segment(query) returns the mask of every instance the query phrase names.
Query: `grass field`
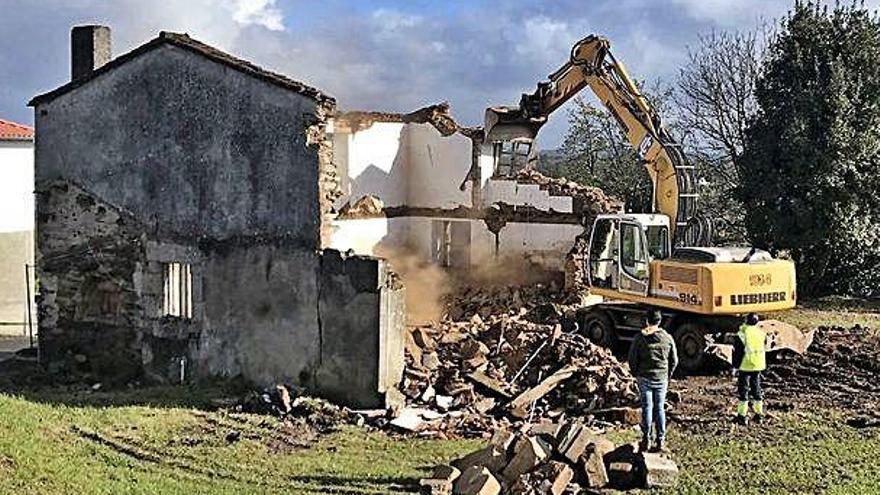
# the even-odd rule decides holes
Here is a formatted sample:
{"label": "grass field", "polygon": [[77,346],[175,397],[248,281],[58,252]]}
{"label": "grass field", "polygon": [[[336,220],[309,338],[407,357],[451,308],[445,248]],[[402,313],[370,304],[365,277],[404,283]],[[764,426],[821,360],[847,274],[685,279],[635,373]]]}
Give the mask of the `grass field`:
{"label": "grass field", "polygon": [[[0,396],[0,493],[35,494],[62,493],[296,493],[387,494],[417,491],[418,480],[428,468],[479,447],[480,441],[403,439],[350,426],[301,448],[282,441],[280,450],[275,440],[284,439],[275,420],[253,415],[234,415],[190,409],[142,406],[128,407],[68,406],[35,402],[16,397]],[[816,411],[780,414],[773,423],[746,431],[718,425],[703,430],[672,426],[670,442],[683,472],[680,485],[667,493],[853,493],[880,493],[880,431],[873,429],[858,430],[845,426],[832,412]],[[635,439],[636,432],[630,430],[615,433],[617,441]],[[177,390],[152,389],[149,393],[176,395]],[[226,439],[232,431],[241,434],[237,442]]]}
{"label": "grass field", "polygon": [[[176,387],[97,392],[53,387],[19,391],[19,395],[0,393],[0,494],[61,494],[288,493],[391,494],[417,491],[418,479],[431,467],[479,447],[480,440],[438,440],[396,437],[347,425],[335,433],[315,436],[311,431],[282,427],[277,420],[263,416],[209,411],[207,399],[223,390]],[[678,487],[663,493],[757,494],[762,493],[880,493],[880,428],[856,429],[848,426],[839,411],[799,408],[777,414],[773,422],[749,429],[736,428],[722,418],[730,411],[705,411],[705,416],[720,418],[700,425],[671,424],[670,443],[683,473]],[[783,317],[789,321],[808,321],[812,324],[847,324],[864,321],[866,326],[878,326],[877,308],[836,307],[808,307]],[[612,434],[618,440],[633,440],[637,432],[623,429]]]}

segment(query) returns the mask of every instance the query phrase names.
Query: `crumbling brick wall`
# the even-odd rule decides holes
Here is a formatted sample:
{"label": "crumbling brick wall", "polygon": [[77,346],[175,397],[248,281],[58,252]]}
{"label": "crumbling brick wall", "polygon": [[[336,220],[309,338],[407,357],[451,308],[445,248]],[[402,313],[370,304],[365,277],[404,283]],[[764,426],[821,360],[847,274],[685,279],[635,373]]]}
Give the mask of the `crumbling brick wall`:
{"label": "crumbling brick wall", "polygon": [[[101,75],[33,99],[38,134],[35,179],[43,194],[38,199],[39,262],[42,360],[49,369],[83,372],[101,380],[187,381],[208,376],[242,377],[263,385],[278,381],[316,387],[316,393],[331,379],[316,380],[321,363],[322,334],[344,339],[350,336],[322,323],[318,292],[321,259],[338,184],[326,127],[336,101],[322,93],[233,58],[183,36],[164,36],[108,65]],[[340,328],[357,329],[362,341],[382,338],[375,319],[352,313]],[[378,386],[348,391],[364,405],[380,396]],[[366,304],[379,312],[378,286],[372,285]],[[167,306],[169,299],[187,307],[184,315]],[[354,366],[349,373],[383,373],[374,366],[361,370]],[[381,350],[364,359],[386,362]],[[354,281],[342,281],[339,291]],[[354,389],[364,383],[348,383]]]}
{"label": "crumbling brick wall", "polygon": [[[381,259],[344,256],[337,251],[306,251],[277,240],[243,240],[195,245],[156,240],[131,214],[110,205],[73,183],[58,181],[38,192],[38,261],[41,361],[51,371],[93,381],[124,383],[139,380],[161,383],[198,380],[202,378],[242,376],[257,383],[287,382],[303,386],[348,404],[364,407],[384,407],[385,394],[394,390],[402,372],[403,292]],[[163,315],[164,272],[168,262],[186,263],[192,274],[191,317]]]}
{"label": "crumbling brick wall", "polygon": [[39,331],[41,359],[50,371],[109,377],[124,381],[140,376],[140,358],[139,333],[143,324],[141,303],[137,288],[140,268],[146,260],[141,227],[129,214],[100,201],[72,183],[56,182],[38,192],[37,211],[37,278],[39,282]]}

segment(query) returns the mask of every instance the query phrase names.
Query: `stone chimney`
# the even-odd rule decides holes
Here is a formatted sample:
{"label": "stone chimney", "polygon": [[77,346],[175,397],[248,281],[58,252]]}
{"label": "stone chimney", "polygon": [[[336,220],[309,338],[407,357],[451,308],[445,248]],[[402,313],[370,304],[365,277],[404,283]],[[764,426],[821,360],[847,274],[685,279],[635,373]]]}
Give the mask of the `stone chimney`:
{"label": "stone chimney", "polygon": [[71,31],[71,76],[73,80],[88,76],[96,69],[110,61],[111,57],[111,33],[109,27],[97,25],[74,26]]}

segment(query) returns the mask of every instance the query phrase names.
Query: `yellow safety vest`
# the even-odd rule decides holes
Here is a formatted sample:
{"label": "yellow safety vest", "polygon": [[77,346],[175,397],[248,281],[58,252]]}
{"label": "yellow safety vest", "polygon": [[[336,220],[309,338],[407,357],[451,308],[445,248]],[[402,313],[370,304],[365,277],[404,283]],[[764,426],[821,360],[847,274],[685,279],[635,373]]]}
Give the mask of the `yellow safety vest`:
{"label": "yellow safety vest", "polygon": [[739,368],[742,371],[762,371],[766,369],[765,348],[766,333],[760,327],[742,324],[737,335],[744,345],[744,356],[741,364]]}

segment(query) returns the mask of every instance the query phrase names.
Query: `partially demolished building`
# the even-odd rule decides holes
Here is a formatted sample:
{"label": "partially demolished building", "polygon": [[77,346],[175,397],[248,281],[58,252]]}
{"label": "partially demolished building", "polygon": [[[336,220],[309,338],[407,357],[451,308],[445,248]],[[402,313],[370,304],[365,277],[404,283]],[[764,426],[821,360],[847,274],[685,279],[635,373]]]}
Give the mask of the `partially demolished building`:
{"label": "partially demolished building", "polygon": [[498,261],[531,263],[554,270],[562,270],[564,260],[575,238],[583,232],[583,213],[599,213],[619,210],[622,205],[604,195],[600,189],[579,186],[572,182],[544,177],[533,170],[533,154],[512,144],[484,142],[482,129],[459,126],[450,116],[448,104],[439,104],[407,114],[394,114],[375,112],[343,112],[334,119],[332,131],[333,157],[342,192],[335,205],[341,213],[333,223],[332,246],[339,249],[351,249],[360,254],[376,254],[403,249],[445,267],[462,268]]}
{"label": "partially demolished building", "polygon": [[404,298],[402,285],[379,255],[382,247],[411,250],[444,267],[465,267],[503,256],[521,256],[558,267],[581,229],[581,213],[587,204],[597,212],[617,207],[598,191],[536,175],[525,168],[527,156],[499,144],[483,143],[480,130],[459,127],[443,104],[408,114],[365,112],[337,113],[335,100],[321,91],[260,68],[180,34],[165,33],[122,56],[111,60],[109,28],[85,25],[72,31],[72,81],[31,101],[36,113],[37,266],[41,362],[51,370],[84,373],[102,380],[182,381],[217,376],[240,376],[258,383],[285,382],[303,386],[340,403],[366,407],[381,406],[400,379],[403,367]]}

